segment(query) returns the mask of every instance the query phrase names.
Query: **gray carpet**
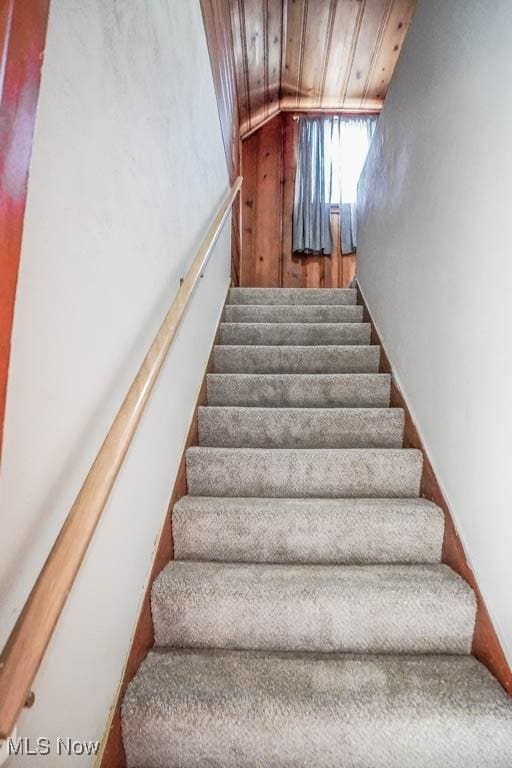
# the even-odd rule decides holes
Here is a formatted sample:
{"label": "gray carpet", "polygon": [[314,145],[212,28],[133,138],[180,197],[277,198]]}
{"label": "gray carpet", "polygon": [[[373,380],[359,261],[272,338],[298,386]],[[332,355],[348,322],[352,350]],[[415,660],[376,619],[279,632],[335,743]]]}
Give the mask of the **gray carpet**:
{"label": "gray carpet", "polygon": [[219,343],[237,345],[260,345],[264,346],[281,345],[309,345],[314,346],[337,345],[368,345],[370,342],[371,326],[367,323],[270,323],[256,322],[258,323],[221,323],[219,333]]}
{"label": "gray carpet", "polygon": [[353,289],[305,289],[289,288],[283,289],[277,288],[233,288],[229,291],[228,304],[259,304],[266,305],[270,304],[299,305],[357,305],[357,291]]}
{"label": "gray carpet", "polygon": [[404,498],[418,496],[422,469],[422,455],[420,451],[409,449],[300,449],[292,448],[272,449],[250,448],[192,447],[186,453],[188,488],[191,495],[206,496],[289,497],[367,497]]}
{"label": "gray carpet", "polygon": [[199,647],[288,651],[336,651],[370,653],[470,653],[475,615],[475,597],[469,586],[446,565],[320,565],[174,562],[170,563],[155,580],[152,592],[152,612],[155,630],[155,643],[160,646]]}
{"label": "gray carpet", "polygon": [[391,379],[390,375],[377,373],[371,374],[362,373],[352,374],[258,374],[214,373],[207,376],[208,404],[214,406],[230,406],[301,407],[389,407]]}
{"label": "gray carpet", "polygon": [[123,732],[129,767],[147,768],[510,768],[512,749],[512,709],[509,698],[483,666],[470,656],[396,656],[325,654],[308,654],[194,650],[169,650],[151,652],[127,690],[123,708]]}
{"label": "gray carpet", "polygon": [[278,346],[234,345],[216,345],[213,356],[215,371],[219,373],[330,373],[375,373],[379,370],[380,348],[376,346],[318,346],[300,346],[296,345]]}
{"label": "gray carpet", "polygon": [[187,495],[177,502],[173,511],[174,556],[180,560],[239,562],[367,564],[372,563],[440,563],[444,529],[444,515],[436,505],[424,499],[321,499],[295,499],[204,497]]}
{"label": "gray carpet", "polygon": [[228,323],[331,323],[362,322],[363,318],[363,307],[352,305],[264,305],[234,304],[225,306],[224,321]]}
{"label": "gray carpet", "polygon": [[403,410],[396,408],[318,408],[285,408],[235,407],[231,406],[217,407],[200,407],[198,416],[199,432],[199,445],[204,446],[236,447],[299,448],[349,448],[382,447],[397,448],[402,446],[403,440],[404,418]]}
{"label": "gray carpet", "polygon": [[152,611],[156,645],[128,686],[122,709],[123,737],[129,768],[510,768],[512,764],[512,702],[484,667],[469,655],[475,623],[475,597],[470,587],[441,561],[444,514],[435,504],[419,497],[423,454],[403,446],[404,413],[390,406],[390,376],[378,373],[380,348],[370,345],[369,325],[363,323],[355,291],[330,289],[231,289],[214,354],[214,372],[207,377],[207,406],[198,409],[199,445],[186,453],[188,494],[172,510],[175,558],[159,574],[152,587]]}

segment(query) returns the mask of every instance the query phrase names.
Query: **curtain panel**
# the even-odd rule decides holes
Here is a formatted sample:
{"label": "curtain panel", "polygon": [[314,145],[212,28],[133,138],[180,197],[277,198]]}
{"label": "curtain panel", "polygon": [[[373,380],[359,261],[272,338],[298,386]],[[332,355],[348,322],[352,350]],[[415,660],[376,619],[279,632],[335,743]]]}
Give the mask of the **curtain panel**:
{"label": "curtain panel", "polygon": [[330,225],[330,201],[328,197],[330,175],[330,168],[326,168],[327,164],[325,134],[325,122],[323,118],[300,118],[293,218],[293,250],[309,254],[332,254],[332,239]]}
{"label": "curtain panel", "polygon": [[342,255],[356,251],[357,241],[357,183],[365,160],[376,123],[377,117],[346,118],[330,117],[311,118],[301,117],[299,121],[299,134],[293,218],[293,251],[308,254],[332,254],[332,238],[330,224],[331,205],[339,206],[340,230],[340,248]]}

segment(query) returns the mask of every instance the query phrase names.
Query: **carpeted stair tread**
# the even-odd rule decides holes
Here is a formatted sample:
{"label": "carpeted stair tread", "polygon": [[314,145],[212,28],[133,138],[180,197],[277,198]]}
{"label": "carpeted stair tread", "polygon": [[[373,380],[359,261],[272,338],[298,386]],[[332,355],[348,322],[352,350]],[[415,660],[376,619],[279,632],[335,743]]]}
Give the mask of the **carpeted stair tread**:
{"label": "carpeted stair tread", "polygon": [[444,514],[440,508],[426,499],[300,499],[230,498],[185,496],[176,503],[172,512],[174,555],[180,560],[239,562],[354,563],[440,563],[444,529]]}
{"label": "carpeted stair tread", "polygon": [[286,305],[282,304],[268,305],[233,304],[225,306],[224,321],[230,323],[258,323],[262,322],[271,323],[332,323],[363,322],[363,307],[359,305],[320,305],[306,304]]}
{"label": "carpeted stair tread", "polygon": [[357,305],[357,291],[353,289],[312,289],[290,288],[230,288],[227,304],[288,304],[318,304],[323,305],[340,304]]}
{"label": "carpeted stair tread", "polygon": [[297,345],[301,346],[354,345],[366,345],[370,344],[371,328],[370,323],[260,323],[221,323],[219,331],[219,343],[227,345]]}
{"label": "carpeted stair tread", "polygon": [[388,407],[390,399],[391,376],[387,374],[349,374],[230,374],[207,374],[207,394],[208,404],[214,406],[257,406],[288,407]]}
{"label": "carpeted stair tread", "polygon": [[127,690],[122,709],[122,725],[128,768],[374,768],[509,768],[512,751],[512,701],[486,669],[473,658],[464,656],[376,656],[332,654],[276,654],[236,651],[157,650],[149,653]]}
{"label": "carpeted stair tread", "polygon": [[204,446],[269,448],[365,448],[399,448],[403,445],[404,411],[398,408],[262,408],[258,407],[208,406],[198,409],[199,445]]}
{"label": "carpeted stair tread", "polygon": [[215,345],[213,355],[214,371],[220,373],[361,373],[376,373],[379,367],[380,355],[380,347],[376,345],[301,346]]}
{"label": "carpeted stair tread", "polygon": [[419,496],[419,491],[422,467],[422,453],[417,449],[278,449],[190,447],[186,454],[188,488],[190,494],[203,496],[312,498],[363,497],[407,498]]}
{"label": "carpeted stair tread", "polygon": [[164,646],[252,649],[283,651],[302,651],[380,653],[470,653],[476,607],[475,595],[466,582],[446,565],[340,565],[252,564],[172,561],[162,570],[154,582],[152,592],[152,611],[156,645]]}

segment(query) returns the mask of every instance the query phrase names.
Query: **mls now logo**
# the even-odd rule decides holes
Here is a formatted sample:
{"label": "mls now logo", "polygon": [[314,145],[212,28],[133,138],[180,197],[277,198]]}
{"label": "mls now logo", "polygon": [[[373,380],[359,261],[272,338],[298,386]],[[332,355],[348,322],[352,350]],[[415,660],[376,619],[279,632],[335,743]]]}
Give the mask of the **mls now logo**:
{"label": "mls now logo", "polygon": [[85,741],[58,737],[53,744],[48,737],[40,737],[36,739],[31,739],[28,737],[21,737],[7,739],[7,753],[11,756],[46,756],[51,754],[71,756],[96,755],[99,749],[100,741]]}

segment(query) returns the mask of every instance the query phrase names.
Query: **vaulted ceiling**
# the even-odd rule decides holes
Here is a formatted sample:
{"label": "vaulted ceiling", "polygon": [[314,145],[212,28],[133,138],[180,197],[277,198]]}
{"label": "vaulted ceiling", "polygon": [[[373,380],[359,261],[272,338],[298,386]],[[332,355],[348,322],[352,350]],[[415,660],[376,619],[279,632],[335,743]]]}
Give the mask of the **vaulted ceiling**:
{"label": "vaulted ceiling", "polygon": [[313,110],[324,109],[354,111],[378,111],[382,106],[397,59],[414,11],[415,0],[225,0],[230,6],[231,35],[237,88],[240,132],[243,137],[280,110]]}

